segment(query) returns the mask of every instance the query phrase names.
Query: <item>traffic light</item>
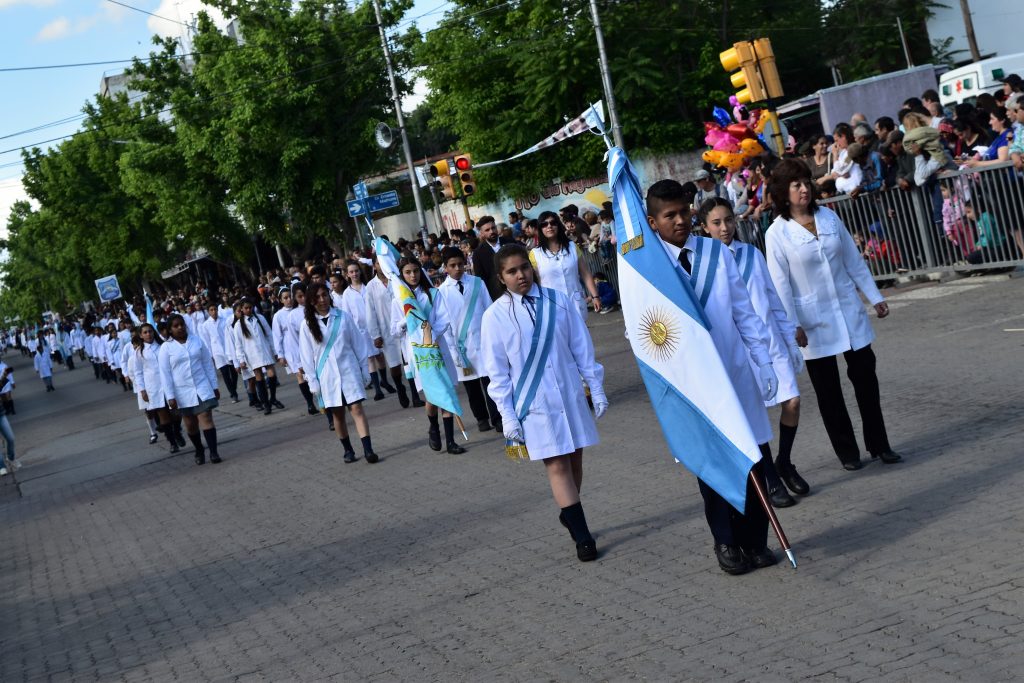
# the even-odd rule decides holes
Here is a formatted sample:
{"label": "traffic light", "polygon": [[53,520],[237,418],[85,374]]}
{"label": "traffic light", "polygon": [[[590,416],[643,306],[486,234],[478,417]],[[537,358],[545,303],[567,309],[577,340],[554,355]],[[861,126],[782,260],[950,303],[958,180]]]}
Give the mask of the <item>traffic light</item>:
{"label": "traffic light", "polygon": [[430,165],[430,171],[435,188],[439,191],[444,199],[454,199],[455,195],[450,173],[450,167],[447,160],[442,159],[437,161]]}
{"label": "traffic light", "polygon": [[467,154],[454,157],[454,163],[457,175],[459,179],[464,197],[468,197],[476,192],[476,185],[472,169],[472,162],[471,155]]}
{"label": "traffic light", "polygon": [[746,104],[766,100],[767,97],[757,71],[757,61],[752,43],[745,41],[734,43],[732,48],[720,53],[720,60],[724,68],[728,71],[739,70],[729,76],[733,87],[737,88],[736,97],[741,104]]}
{"label": "traffic light", "polygon": [[755,58],[757,62],[766,96],[771,99],[782,98],[784,93],[776,66],[770,39],[766,38],[761,38],[754,41]]}

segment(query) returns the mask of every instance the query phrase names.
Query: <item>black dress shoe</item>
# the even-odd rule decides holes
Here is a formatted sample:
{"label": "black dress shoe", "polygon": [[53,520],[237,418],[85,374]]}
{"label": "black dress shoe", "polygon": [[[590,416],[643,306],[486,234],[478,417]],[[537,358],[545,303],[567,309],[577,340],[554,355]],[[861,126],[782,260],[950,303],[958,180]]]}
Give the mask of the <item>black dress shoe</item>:
{"label": "black dress shoe", "polygon": [[270,415],[272,412],[272,406],[269,402],[263,405],[263,411],[264,415]]}
{"label": "black dress shoe", "polygon": [[210,462],[214,464],[218,464],[222,462],[222,459],[217,452],[211,452],[209,459]]}
{"label": "black dress shoe", "polygon": [[849,461],[844,461],[842,464],[843,468],[848,471],[854,471],[859,470],[863,468],[863,462],[858,458],[857,460]]}
{"label": "black dress shoe", "polygon": [[745,551],[747,558],[752,569],[759,569],[775,565],[778,561],[773,552],[766,547],[759,550],[749,550]]}
{"label": "black dress shoe", "polygon": [[784,486],[781,486],[769,492],[769,500],[774,508],[783,508],[792,506],[796,504],[796,500],[791,496]]}
{"label": "black dress shoe", "polygon": [[280,401],[275,399],[271,401],[272,406],[278,409],[283,409],[286,407]]}
{"label": "black dress shoe", "polygon": [[175,454],[179,452],[180,448],[175,440],[170,443],[170,452],[171,454]]}
{"label": "black dress shoe", "polygon": [[428,432],[428,445],[431,450],[436,451],[441,451],[441,439],[439,429],[432,427]]}
{"label": "black dress shoe", "polygon": [[346,464],[355,462],[358,459],[354,452],[348,451],[343,454],[343,460]]}
{"label": "black dress shoe", "polygon": [[878,458],[885,464],[894,464],[902,461],[902,456],[892,450],[888,450],[877,454],[872,454],[872,458]]}
{"label": "black dress shoe", "polygon": [[179,447],[186,447],[186,440],[182,432],[179,430],[177,434],[177,440]]}
{"label": "black dress shoe", "polygon": [[378,390],[376,394],[374,395],[373,400],[376,401],[384,400],[387,396],[382,392]]}
{"label": "black dress shoe", "polygon": [[462,454],[466,452],[466,449],[455,442],[447,443],[446,449],[448,454]]}
{"label": "black dress shoe", "polygon": [[370,451],[364,453],[364,458],[367,463],[373,464],[379,462],[379,456],[374,452]]}
{"label": "black dress shoe", "polygon": [[307,406],[307,413],[310,415],[316,415],[320,412],[319,411],[314,405],[311,404]]}
{"label": "black dress shoe", "polygon": [[493,428],[489,420],[479,420],[477,424],[479,432],[484,432],[491,431]]}
{"label": "black dress shoe", "polygon": [[149,444],[151,445],[157,443],[159,436],[156,434],[154,434],[150,436]]}
{"label": "black dress shoe", "polygon": [[746,557],[739,547],[725,544],[715,544],[715,553],[720,569],[725,572],[732,575],[744,574],[750,570],[750,566]]}
{"label": "black dress shoe", "polygon": [[790,465],[787,467],[778,467],[778,472],[780,477],[787,487],[795,494],[804,495],[808,494],[810,490],[809,486],[805,480],[798,474],[794,466]]}
{"label": "black dress shoe", "polygon": [[205,454],[198,451],[195,455],[195,461],[196,465],[201,465],[205,464],[206,460],[205,458]]}
{"label": "black dress shoe", "polygon": [[414,394],[412,400],[412,407],[423,407],[426,405],[424,401],[419,398],[418,394]]}
{"label": "black dress shoe", "polygon": [[587,562],[595,560],[598,555],[596,543],[593,539],[589,539],[576,543],[577,555],[578,559],[582,562]]}

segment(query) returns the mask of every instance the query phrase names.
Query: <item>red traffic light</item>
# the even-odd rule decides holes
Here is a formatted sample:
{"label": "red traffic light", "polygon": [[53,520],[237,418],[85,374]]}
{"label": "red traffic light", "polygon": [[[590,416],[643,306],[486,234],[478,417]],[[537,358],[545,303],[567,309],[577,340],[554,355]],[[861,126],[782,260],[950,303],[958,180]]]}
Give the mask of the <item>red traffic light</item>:
{"label": "red traffic light", "polygon": [[471,166],[471,162],[468,156],[460,156],[455,158],[455,166],[458,171],[464,171],[469,170]]}

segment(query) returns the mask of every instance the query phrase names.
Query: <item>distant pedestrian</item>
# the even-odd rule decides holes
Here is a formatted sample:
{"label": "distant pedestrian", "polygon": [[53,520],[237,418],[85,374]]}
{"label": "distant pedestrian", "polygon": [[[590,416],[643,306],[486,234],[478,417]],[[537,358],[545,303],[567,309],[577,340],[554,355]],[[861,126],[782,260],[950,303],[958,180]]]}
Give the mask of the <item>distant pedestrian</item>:
{"label": "distant pedestrian", "polygon": [[52,374],[53,368],[50,354],[41,332],[40,331],[38,338],[33,361],[35,370],[45,384],[46,392],[50,392],[55,391],[52,380]]}
{"label": "distant pedestrian", "polygon": [[[6,475],[9,467],[16,470],[20,468],[20,463],[16,458],[14,433],[8,419],[7,414],[13,412],[13,403],[9,404],[5,401],[0,408],[0,435],[4,439],[6,446],[5,461],[4,466],[0,468],[0,476]],[[0,362],[0,396],[9,391],[8,386],[13,387],[13,369]]]}

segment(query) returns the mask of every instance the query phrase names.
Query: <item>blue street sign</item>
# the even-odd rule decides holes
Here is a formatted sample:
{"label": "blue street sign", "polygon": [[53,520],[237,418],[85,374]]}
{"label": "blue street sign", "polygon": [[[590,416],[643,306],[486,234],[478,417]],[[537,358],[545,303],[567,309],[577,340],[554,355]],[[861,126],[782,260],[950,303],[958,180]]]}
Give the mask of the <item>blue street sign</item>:
{"label": "blue street sign", "polygon": [[370,213],[382,211],[386,209],[395,207],[400,204],[397,191],[393,190],[375,195],[372,195],[367,198],[367,201]]}
{"label": "blue street sign", "polygon": [[354,200],[347,200],[347,206],[348,212],[350,217],[354,217],[359,215],[363,215],[365,212],[363,204],[363,200],[359,199]]}
{"label": "blue street sign", "polygon": [[361,181],[353,186],[353,191],[357,199],[365,199],[368,195],[366,186],[364,182]]}

